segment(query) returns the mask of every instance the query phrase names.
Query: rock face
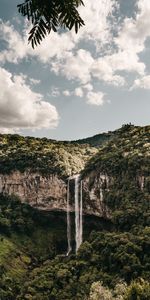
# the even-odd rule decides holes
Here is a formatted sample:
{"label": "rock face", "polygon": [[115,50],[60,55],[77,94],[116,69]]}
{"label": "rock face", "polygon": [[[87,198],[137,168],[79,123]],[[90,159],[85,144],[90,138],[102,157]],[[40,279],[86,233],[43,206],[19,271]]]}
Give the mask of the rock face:
{"label": "rock face", "polygon": [[40,209],[51,210],[64,210],[66,207],[66,183],[55,175],[51,175],[44,177],[37,173],[32,173],[28,172],[20,173],[18,170],[8,175],[0,175],[0,192],[4,194],[15,195],[19,196],[22,202],[28,202],[31,206],[36,207]]}
{"label": "rock face", "polygon": [[[17,195],[22,202],[27,202],[32,206],[42,210],[61,210],[66,211],[67,207],[67,183],[56,175],[52,175],[44,176],[38,173],[32,173],[29,171],[22,173],[18,171],[15,171],[8,175],[0,174],[0,193],[12,195]],[[109,183],[109,179],[107,175],[101,174],[98,179],[93,171],[88,177],[84,178],[82,183],[83,189],[83,213],[88,214],[95,215],[107,218],[111,217],[108,209],[103,202],[103,190],[104,186],[108,188]],[[70,211],[75,211],[74,200],[74,181],[73,178],[70,182]],[[94,182],[94,184],[90,185]]]}
{"label": "rock face", "polygon": [[83,183],[84,203],[85,206],[86,204],[86,209],[92,214],[104,217],[105,218],[109,218],[111,217],[111,213],[107,206],[105,205],[104,200],[104,193],[105,191],[109,191],[109,185],[112,183],[113,179],[114,178],[110,178],[107,174],[98,173],[98,174],[94,171],[92,171],[88,176],[84,178]]}
{"label": "rock face", "polygon": [[[54,210],[67,211],[67,194],[68,182],[59,177],[57,174],[53,174],[45,176],[38,173],[33,173],[29,170],[23,173],[18,171],[14,171],[8,175],[0,174],[0,193],[12,195],[17,195],[22,202],[27,202],[32,206],[37,208],[41,210],[45,210],[49,211]],[[105,192],[111,191],[111,186],[115,183],[115,179],[107,174],[99,171],[90,171],[82,180],[83,209],[83,213],[86,214],[94,215],[108,219],[112,218],[111,217],[111,211],[106,205],[104,200],[105,196]],[[75,186],[75,181],[73,177],[69,181],[69,191],[70,211],[73,212],[75,211],[75,200],[74,196]],[[137,188],[143,191],[146,180],[144,176],[137,176],[136,180],[137,184]],[[79,194],[80,197],[80,191]]]}

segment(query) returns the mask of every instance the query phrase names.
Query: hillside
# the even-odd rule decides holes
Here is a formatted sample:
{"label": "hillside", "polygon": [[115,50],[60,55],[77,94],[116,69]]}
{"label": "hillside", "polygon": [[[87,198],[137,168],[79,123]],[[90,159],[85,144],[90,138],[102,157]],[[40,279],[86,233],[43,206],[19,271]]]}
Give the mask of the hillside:
{"label": "hillside", "polygon": [[97,150],[87,144],[85,145],[80,145],[76,143],[64,142],[60,142],[53,140],[44,139],[29,137],[25,137],[17,135],[0,135],[0,167],[1,173],[5,174],[9,174],[11,171],[18,170],[22,172],[29,168],[34,172],[38,171],[39,172],[45,174],[51,174],[56,173],[63,177],[80,172],[83,169],[86,162],[89,158],[95,154]]}
{"label": "hillside", "polygon": [[[24,137],[17,135],[1,135],[0,178],[0,186],[1,190],[0,199],[0,272],[1,276],[0,289],[0,299],[13,300],[33,299],[38,300],[91,300],[100,299],[99,291],[106,293],[103,299],[118,300],[150,300],[150,261],[149,257],[150,237],[150,126],[143,127],[130,125],[125,125],[116,131],[73,142],[58,142],[53,140]],[[69,256],[66,256],[67,248],[67,220],[66,215],[67,177],[79,172],[81,173],[83,193],[83,241],[76,255],[74,236],[72,235],[72,243],[73,249]],[[70,180],[71,224],[72,234],[75,230],[74,211],[74,176]],[[35,196],[36,202],[32,201]]]}
{"label": "hillside", "polygon": [[98,147],[104,144],[108,141],[114,138],[114,137],[117,132],[118,131],[114,131],[114,132],[103,133],[95,135],[95,136],[82,139],[77,140],[75,141],[71,141],[72,144],[76,143],[80,145],[85,144],[87,144],[93,147]]}
{"label": "hillside", "polygon": [[[139,168],[143,167],[142,160],[143,160],[145,168],[144,172],[148,172],[150,153],[150,126],[141,127],[137,126],[129,125],[124,125],[119,130],[115,131],[112,139],[106,143],[94,157],[87,165],[85,169],[86,170],[89,168],[105,168],[111,174],[113,174],[115,166],[117,169],[117,159],[118,161],[118,166],[120,163],[120,170],[121,168],[121,162],[123,159],[125,163],[126,160],[134,161],[135,159],[137,163],[134,168],[137,168],[139,163]],[[113,170],[112,168],[113,165]]]}
{"label": "hillside", "polygon": [[[0,134],[0,165],[1,173],[8,173],[16,169],[22,172],[29,167],[34,171],[38,171],[42,173],[58,173],[62,176],[66,176],[80,172],[88,161],[97,153],[98,149],[108,144],[108,146],[104,147],[104,152],[111,152],[108,150],[115,152],[115,147],[121,147],[120,151],[124,152],[124,155],[128,155],[128,150],[133,155],[138,154],[139,156],[146,153],[146,149],[149,150],[149,138],[150,126],[142,127],[131,125],[124,125],[121,129],[106,133],[99,134],[92,137],[74,141],[58,141],[45,138],[24,137],[19,135]],[[137,154],[140,149],[141,153]]]}
{"label": "hillside", "polygon": [[[150,217],[150,138],[150,126],[142,127],[129,126],[127,125],[118,130],[113,140],[110,141],[100,149],[98,153],[88,162],[82,173],[83,180],[87,181],[88,177],[88,189],[98,196],[101,190],[101,197],[104,204],[110,209],[111,217],[120,229],[128,230],[137,223],[145,226],[149,225]],[[100,177],[105,177],[104,179]]]}

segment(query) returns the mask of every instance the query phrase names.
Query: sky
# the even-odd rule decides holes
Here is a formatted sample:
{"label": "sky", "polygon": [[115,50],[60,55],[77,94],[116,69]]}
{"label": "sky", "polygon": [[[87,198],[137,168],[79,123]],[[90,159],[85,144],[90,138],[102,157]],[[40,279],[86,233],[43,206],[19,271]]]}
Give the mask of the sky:
{"label": "sky", "polygon": [[28,33],[31,25],[17,12],[17,4],[23,3],[18,0],[0,0],[0,132],[51,138],[59,140],[66,140],[77,139],[117,129],[124,124],[130,123],[141,126],[150,125],[150,0],[84,0],[85,6],[79,9],[81,16],[84,20],[85,24],[76,35],[74,31],[51,33],[34,51],[28,41]]}

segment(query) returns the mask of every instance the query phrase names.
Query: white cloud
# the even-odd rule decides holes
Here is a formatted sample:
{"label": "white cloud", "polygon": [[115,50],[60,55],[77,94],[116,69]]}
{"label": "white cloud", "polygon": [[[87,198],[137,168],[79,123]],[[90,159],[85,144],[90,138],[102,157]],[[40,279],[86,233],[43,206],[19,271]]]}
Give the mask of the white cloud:
{"label": "white cloud", "polygon": [[88,91],[92,91],[93,89],[93,85],[90,83],[87,84],[82,86],[82,88]]}
{"label": "white cloud", "polygon": [[[116,64],[114,59],[114,64],[116,65],[113,65],[113,55],[111,56],[104,56],[103,58],[99,58],[96,60],[95,61],[92,67],[92,75],[100,80],[105,81],[109,84],[111,84],[121,86],[125,84],[125,81],[123,77],[118,75],[113,74],[120,69],[122,70],[121,64],[120,64],[116,62]],[[116,59],[118,60],[119,58],[118,53]]]}
{"label": "white cloud", "polygon": [[103,80],[109,84],[117,85],[120,86],[125,85],[125,78],[117,74],[118,71],[135,72],[141,75],[144,75],[146,67],[144,62],[140,60],[139,53],[145,49],[145,43],[146,39],[150,36],[150,30],[149,32],[150,24],[150,17],[149,19],[150,11],[150,1],[146,0],[137,0],[137,6],[138,10],[134,19],[133,17],[124,19],[122,26],[118,27],[118,36],[113,39],[117,48],[115,51],[112,47],[112,53],[108,55],[108,54],[102,56],[95,60],[92,69],[92,75],[100,80]]}
{"label": "white cloud", "polygon": [[75,79],[79,81],[84,84],[90,81],[91,80],[91,76],[90,72],[92,64],[93,64],[94,60],[91,55],[90,52],[83,49],[79,49],[76,54],[77,55],[73,55],[73,53],[68,53],[65,58],[63,63],[59,60],[52,62],[52,70],[57,74],[61,73],[59,74],[65,75],[67,79],[72,80],[70,79]]}
{"label": "white cloud", "polygon": [[118,4],[116,1],[112,0],[91,1],[93,0],[86,2],[84,8],[82,5],[80,9],[80,13],[85,23],[85,26],[80,29],[79,33],[76,38],[79,39],[79,38],[85,40],[90,40],[97,46],[99,50],[105,47],[103,46],[109,43],[112,38],[111,27],[112,27],[112,23],[110,17],[114,19],[113,14],[114,10],[118,9]]}
{"label": "white cloud", "polygon": [[105,94],[101,92],[88,92],[87,95],[87,103],[92,105],[101,106],[104,104],[104,98]]}
{"label": "white cloud", "polygon": [[45,62],[45,63],[50,62],[51,58],[56,57],[58,59],[62,59],[71,51],[76,47],[81,40],[85,40],[87,41],[92,40],[96,45],[99,41],[100,44],[108,43],[108,39],[110,35],[110,21],[107,17],[112,15],[113,11],[116,6],[116,1],[112,0],[103,0],[99,1],[88,1],[85,6],[80,8],[80,13],[84,20],[86,25],[79,29],[77,36],[74,31],[70,31],[65,33],[55,33],[52,31],[49,36],[44,39],[41,45],[34,50],[28,44],[28,32],[31,27],[26,23],[22,35],[19,34],[12,25],[8,22],[4,23],[1,19],[0,26],[0,38],[7,43],[7,50],[2,51],[0,58],[1,62],[8,61],[18,63],[19,60],[24,58],[28,56],[34,56],[38,57],[40,61]]}
{"label": "white cloud", "polygon": [[[0,60],[3,64],[6,61],[17,63],[23,58],[35,56],[42,62],[52,64],[52,67],[55,73],[60,73],[64,75],[69,79],[76,79],[80,80],[84,83],[88,82],[91,78],[90,71],[90,67],[94,60],[88,51],[81,49],[76,50],[80,41],[87,41],[91,40],[100,48],[106,43],[108,43],[109,37],[112,36],[110,30],[110,21],[108,17],[112,16],[113,11],[117,1],[111,0],[102,0],[101,2],[97,1],[88,1],[85,6],[80,8],[80,12],[85,22],[86,26],[80,29],[79,33],[76,35],[73,31],[59,34],[57,33],[51,32],[50,37],[46,38],[39,47],[34,50],[27,44],[28,29],[26,25],[22,35],[19,34],[9,22],[5,23],[1,22],[0,27],[0,33],[1,39],[7,43],[7,50],[2,51],[0,55]],[[54,58],[53,65],[51,58]],[[85,56],[85,63],[84,60],[84,54]],[[69,73],[69,67],[71,68]],[[83,70],[83,76],[81,74]]]}
{"label": "white cloud", "polygon": [[[90,84],[85,84],[87,85],[83,85],[76,88],[74,89],[76,90],[72,91],[67,90],[63,91],[63,95],[68,96],[74,95],[78,97],[82,98],[84,97],[87,103],[88,104],[96,106],[102,106],[105,102],[105,94],[103,92],[99,91],[93,91],[93,86]],[[107,102],[109,102],[108,99]]]}
{"label": "white cloud", "polygon": [[9,130],[9,131],[28,128],[32,129],[49,128],[53,128],[57,126],[58,122],[58,114],[55,107],[49,103],[43,100],[43,95],[33,92],[30,87],[26,84],[24,76],[20,75],[18,76],[14,76],[4,68],[0,68],[0,92],[1,90],[0,97],[0,127],[2,132]]}
{"label": "white cloud", "polygon": [[51,32],[50,36],[44,39],[41,45],[35,49],[33,55],[35,55],[41,62],[45,63],[49,62],[50,66],[51,64],[51,60],[52,58],[56,58],[61,60],[69,53],[73,50],[75,46],[75,42],[74,42],[72,37],[70,33],[69,32],[67,33],[58,34],[58,33]]}
{"label": "white cloud", "polygon": [[[144,75],[146,66],[144,62],[140,60],[139,53],[144,50],[147,37],[150,36],[150,20],[149,16],[150,10],[150,2],[148,5],[147,0],[139,0],[137,3],[138,7],[138,11],[135,17],[125,18],[121,26],[118,26],[118,36],[112,39],[110,24],[107,17],[112,14],[114,7],[114,1],[103,1],[100,6],[98,1],[92,2],[88,2],[87,6],[87,10],[84,11],[87,19],[87,23],[78,36],[84,40],[93,39],[93,42],[100,43],[99,52],[100,57],[96,58],[88,51],[81,49],[76,52],[76,54],[70,53],[65,56],[63,60],[58,60],[53,63],[53,69],[56,74],[63,74],[69,79],[74,79],[79,80],[83,84],[91,82],[93,78],[97,78],[102,81],[115,86],[122,86],[126,84],[126,80],[125,77],[118,74],[120,71]],[[102,27],[104,34],[107,32],[106,38],[110,45],[109,53],[102,53],[101,49],[103,46],[107,49],[104,39],[101,33]],[[100,21],[100,10],[101,8],[102,20],[101,18],[102,23],[98,26],[98,18]],[[95,33],[95,25],[98,29],[98,34]],[[95,17],[94,23],[92,13]],[[84,32],[84,36],[82,36],[82,32]]]}
{"label": "white cloud", "polygon": [[[116,16],[119,8],[118,1],[112,0],[91,0],[86,3],[85,7],[80,7],[80,12],[85,22],[85,26],[79,30],[77,36],[73,31],[59,34],[51,32],[50,36],[43,40],[42,44],[34,50],[27,43],[27,35],[28,29],[26,25],[22,35],[21,36],[9,22],[5,23],[1,22],[0,27],[0,37],[7,45],[7,49],[0,52],[0,60],[2,64],[7,61],[16,63],[25,58],[35,57],[41,62],[49,66],[51,71],[58,75],[63,75],[66,79],[76,81],[78,85],[73,92],[63,92],[64,96],[77,95],[81,98],[93,89],[92,84],[94,79],[101,81],[108,85],[113,85],[118,87],[127,85],[126,78],[123,72],[130,73],[138,73],[141,77],[145,75],[146,64],[141,59],[139,55],[145,48],[145,42],[150,35],[150,17],[150,0],[137,0],[137,10],[135,10],[133,17],[124,17],[123,21],[117,21],[122,23],[117,23]],[[79,49],[80,45],[82,45],[82,49]],[[93,47],[91,52],[91,44]],[[114,28],[115,30],[115,38],[114,35]]]}
{"label": "white cloud", "polygon": [[67,97],[71,95],[71,92],[69,90],[65,90],[62,92],[64,96],[68,96]]}
{"label": "white cloud", "polygon": [[145,50],[145,43],[148,37],[150,37],[150,17],[149,19],[150,11],[150,1],[146,0],[137,0],[137,6],[138,10],[136,14],[135,18],[125,18],[125,19],[116,39],[115,40],[116,45],[118,49],[117,53],[110,57],[109,60],[115,70],[123,70],[131,72],[136,72],[143,75],[145,71],[145,63],[140,61],[139,53]]}
{"label": "white cloud", "polygon": [[132,88],[131,86],[131,90],[134,89],[138,88],[145,89],[150,89],[150,75],[147,75],[145,76],[135,80],[133,86]]}
{"label": "white cloud", "polygon": [[6,45],[7,45],[7,49],[1,51],[0,56],[0,62],[3,63],[8,62],[17,63],[21,60],[28,56],[28,55],[32,53],[32,49],[28,46],[27,39],[27,35],[23,32],[22,37],[16,29],[8,22],[4,23],[1,19],[0,22],[0,39],[4,41],[5,41]]}
{"label": "white cloud", "polygon": [[82,88],[81,87],[77,87],[74,92],[75,95],[79,97],[83,97],[84,93]]}
{"label": "white cloud", "polygon": [[30,84],[35,85],[37,85],[41,83],[41,80],[36,79],[32,78],[29,78],[29,80]]}
{"label": "white cloud", "polygon": [[50,36],[44,39],[41,45],[33,50],[28,43],[28,34],[29,28],[26,24],[21,36],[21,34],[15,30],[14,26],[9,23],[11,22],[4,22],[0,19],[0,39],[4,41],[7,45],[7,49],[0,52],[0,62],[5,63],[6,61],[14,63],[19,63],[19,61],[25,58],[30,57],[37,57],[41,62],[45,63],[50,62],[51,58],[55,57],[62,58],[67,52],[72,50],[76,46],[70,33],[64,33],[60,34],[51,32]]}
{"label": "white cloud", "polygon": [[121,31],[116,39],[116,43],[120,49],[124,51],[125,50],[128,52],[132,51],[132,53],[139,53],[144,50],[144,44],[146,40],[150,35],[150,29],[149,31],[150,25],[150,20],[149,16],[150,12],[150,1],[148,0],[137,0],[137,5],[138,11],[134,20],[134,18],[125,18]]}

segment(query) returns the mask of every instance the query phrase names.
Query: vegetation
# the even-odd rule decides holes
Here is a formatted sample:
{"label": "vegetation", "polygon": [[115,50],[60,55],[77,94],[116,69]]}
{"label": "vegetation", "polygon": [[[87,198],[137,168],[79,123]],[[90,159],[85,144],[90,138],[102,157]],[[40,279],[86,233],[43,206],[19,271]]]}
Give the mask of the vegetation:
{"label": "vegetation", "polygon": [[[113,132],[109,135],[108,142],[103,144],[98,153],[88,162],[86,167],[84,171],[84,175],[92,169],[99,170],[106,173],[111,176],[119,177],[120,175],[129,171],[132,171],[131,176],[135,176],[136,173],[149,175],[149,169],[150,157],[149,153],[150,145],[150,126],[141,127],[132,125],[123,125],[120,129]],[[99,135],[96,136],[98,141]]]}
{"label": "vegetation", "polygon": [[54,258],[56,254],[65,252],[67,247],[66,234],[66,220],[60,213],[54,213],[48,214],[34,209],[27,204],[21,204],[18,198],[11,196],[12,197],[0,195],[0,271],[1,275],[0,292],[0,299],[14,299],[19,292],[22,284],[27,277],[29,272],[39,264],[42,264],[45,260]]}
{"label": "vegetation", "polygon": [[89,138],[81,139],[74,141],[70,142],[74,144],[76,141],[76,143],[81,145],[83,144],[87,144],[93,147],[97,147],[97,148],[101,146],[107,142],[107,141],[112,140],[116,133],[116,131],[112,132],[98,134],[94,136]]}
{"label": "vegetation", "polygon": [[[21,203],[15,196],[0,195],[0,273],[1,277],[0,288],[0,300],[21,300],[25,299],[44,300],[134,300],[150,300],[150,258],[149,254],[150,244],[150,179],[149,166],[150,126],[142,127],[136,127],[132,125],[124,125],[122,128],[110,134],[108,140],[104,138],[102,144],[100,135],[82,142],[60,142],[44,139],[26,138],[15,135],[1,135],[1,157],[0,162],[1,172],[8,173],[16,169],[22,172],[28,168],[42,172],[55,172],[62,176],[81,170],[83,178],[94,174],[94,180],[90,183],[92,187],[101,174],[107,174],[109,178],[109,189],[106,182],[103,183],[104,202],[109,207],[112,219],[108,220],[84,216],[84,240],[76,256],[73,250],[69,257],[65,255],[67,250],[66,231],[66,215],[60,212],[44,212],[34,209],[25,203]],[[72,228],[74,231],[74,215],[72,221]]]}
{"label": "vegetation", "polygon": [[45,174],[56,173],[62,177],[67,177],[72,174],[79,173],[83,169],[85,164],[87,160],[97,152],[97,149],[88,145],[80,145],[76,143],[64,142],[58,142],[54,140],[50,140],[43,138],[24,137],[17,135],[11,135],[0,135],[0,169],[3,174],[8,174],[12,171],[18,170],[23,173],[26,169],[30,169],[33,172],[39,172]]}
{"label": "vegetation", "polygon": [[121,300],[126,300],[139,299],[148,300],[150,297],[150,284],[149,282],[142,279],[137,280],[133,281],[132,281],[130,285],[128,286],[123,282],[118,283],[113,291],[103,286],[101,282],[97,282],[93,283],[91,287],[90,296],[89,300],[97,300],[101,299],[106,300],[114,300],[112,299]]}
{"label": "vegetation", "polygon": [[[117,177],[126,169],[128,173],[128,168],[132,169],[132,173],[138,172],[140,174],[144,173],[149,175],[149,169],[148,167],[150,158],[149,155],[149,146],[150,126],[142,127],[136,127],[132,125],[125,125],[119,130],[112,132],[97,135],[93,137],[81,140],[68,142],[64,141],[59,142],[54,140],[50,140],[46,138],[41,138],[25,137],[17,135],[0,135],[0,165],[1,173],[8,174],[12,171],[17,170],[23,172],[27,169],[31,169],[32,172],[37,171],[45,174],[56,173],[63,177],[80,172],[84,169],[83,175],[93,169],[97,170],[101,169],[101,171]],[[86,163],[88,165],[84,168]]]}
{"label": "vegetation", "polygon": [[[134,285],[135,285],[138,291],[138,284],[135,284],[136,280],[140,280],[141,277],[145,283],[145,287],[148,287],[150,262],[148,253],[150,236],[150,232],[146,229],[140,233],[140,237],[128,233],[120,234],[122,233],[93,232],[90,237],[89,241],[82,244],[76,257],[73,255],[69,257],[56,256],[54,259],[45,261],[35,267],[33,266],[28,273],[25,282],[21,287],[16,299],[52,299],[65,300],[86,299],[90,293],[91,285],[95,282],[102,281],[105,286],[110,286],[106,290],[114,289],[121,280],[126,281],[129,286],[127,290],[128,298],[122,298],[125,299],[149,299],[144,297],[144,287],[142,287],[139,292],[144,298],[129,298],[129,295],[133,293]],[[14,298],[15,293],[15,289],[12,294]],[[149,288],[146,293],[149,294]]]}
{"label": "vegetation", "polygon": [[33,48],[39,44],[40,44],[43,39],[48,34],[52,31],[57,32],[58,28],[62,28],[71,30],[74,26],[76,34],[80,27],[84,25],[84,22],[80,16],[78,11],[78,7],[83,4],[83,0],[62,0],[64,1],[59,0],[51,1],[45,0],[41,1],[37,0],[25,0],[23,3],[18,5],[18,11],[32,23],[33,27],[29,33],[29,37],[28,41],[31,42]]}
{"label": "vegetation", "polygon": [[[101,173],[108,176],[109,183],[103,181],[103,200],[111,212],[113,223],[117,226],[118,230],[130,230],[137,224],[143,226],[148,226],[150,219],[150,145],[150,126],[142,127],[136,127],[132,125],[125,125],[115,133],[113,138],[103,145],[95,156],[93,156],[86,166],[82,173],[83,178],[90,175],[94,170],[94,179],[91,183],[91,188],[95,183],[95,179],[99,178]],[[99,195],[99,186],[97,186],[96,194]]]}

